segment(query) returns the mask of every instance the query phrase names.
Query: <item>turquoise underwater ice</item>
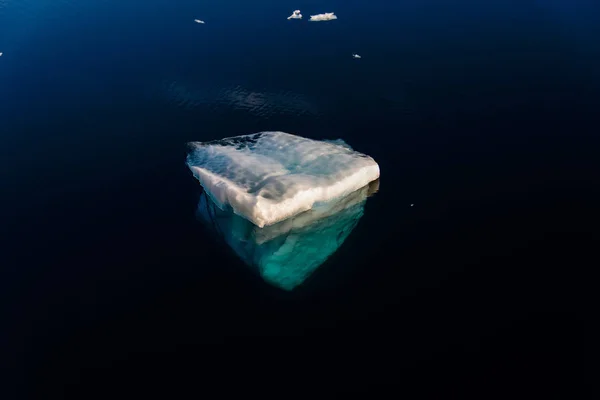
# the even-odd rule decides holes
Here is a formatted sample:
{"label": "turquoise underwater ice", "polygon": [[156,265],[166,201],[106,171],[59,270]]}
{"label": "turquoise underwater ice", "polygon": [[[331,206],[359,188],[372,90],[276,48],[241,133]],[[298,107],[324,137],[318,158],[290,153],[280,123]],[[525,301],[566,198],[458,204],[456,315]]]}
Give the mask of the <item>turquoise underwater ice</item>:
{"label": "turquoise underwater ice", "polygon": [[200,198],[197,211],[198,218],[214,233],[221,237],[245,263],[257,271],[266,282],[285,290],[292,290],[301,284],[340,247],[356,226],[363,215],[367,197],[377,191],[379,180],[334,202],[319,205],[297,216],[263,228],[258,227],[228,208],[221,210],[203,190]]}

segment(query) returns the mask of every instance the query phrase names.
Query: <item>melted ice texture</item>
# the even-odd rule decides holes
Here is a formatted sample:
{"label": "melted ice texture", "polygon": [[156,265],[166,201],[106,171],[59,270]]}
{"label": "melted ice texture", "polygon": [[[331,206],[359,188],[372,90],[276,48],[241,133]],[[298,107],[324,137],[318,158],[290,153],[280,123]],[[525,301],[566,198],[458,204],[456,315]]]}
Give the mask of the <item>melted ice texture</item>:
{"label": "melted ice texture", "polygon": [[255,134],[234,137],[212,142],[191,142],[187,163],[194,175],[217,206],[222,209],[230,206],[234,212],[260,227],[271,225],[311,209],[313,205],[338,199],[359,189],[378,178],[380,173],[378,164],[370,157],[355,151],[342,141],[318,141],[282,132],[263,132]]}

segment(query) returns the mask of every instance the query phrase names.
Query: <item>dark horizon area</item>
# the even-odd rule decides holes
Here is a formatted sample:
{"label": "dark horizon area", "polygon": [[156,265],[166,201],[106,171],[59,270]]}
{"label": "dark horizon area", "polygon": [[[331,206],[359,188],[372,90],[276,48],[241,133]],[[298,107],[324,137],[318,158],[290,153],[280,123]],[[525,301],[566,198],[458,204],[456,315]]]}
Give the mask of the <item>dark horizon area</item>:
{"label": "dark horizon area", "polygon": [[[0,366],[7,371],[0,392],[1,399],[221,396],[339,397],[354,393],[377,398],[385,396],[439,398],[574,395],[590,375],[584,363],[590,347],[584,311],[591,298],[587,283],[598,260],[599,149],[600,61],[598,6],[594,1],[451,1],[434,0],[194,2],[112,0],[0,1],[0,221]],[[187,142],[212,140],[264,131],[283,131],[314,139],[341,139],[378,162],[381,172],[379,191],[366,202],[363,215],[339,249],[301,285],[289,293],[268,284],[196,218],[201,188],[186,166]],[[309,22],[309,15],[335,11],[337,21]],[[303,13],[303,20],[285,19],[297,8]]]}

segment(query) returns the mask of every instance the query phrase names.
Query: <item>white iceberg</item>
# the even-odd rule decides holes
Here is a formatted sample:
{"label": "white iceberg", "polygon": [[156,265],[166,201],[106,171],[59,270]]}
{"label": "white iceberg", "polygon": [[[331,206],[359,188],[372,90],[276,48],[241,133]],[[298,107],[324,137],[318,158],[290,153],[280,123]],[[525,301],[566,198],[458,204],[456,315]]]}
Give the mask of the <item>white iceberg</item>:
{"label": "white iceberg", "polygon": [[331,13],[325,13],[321,14],[313,15],[310,16],[310,21],[328,21],[337,19],[337,17],[333,12]]}
{"label": "white iceberg", "polygon": [[352,54],[352,57],[356,59],[360,59],[361,57],[360,55],[356,54]]}
{"label": "white iceberg", "polygon": [[194,19],[194,23],[195,22],[199,24],[205,24],[205,22],[201,20],[197,19]]}
{"label": "white iceberg", "polygon": [[302,14],[301,16],[300,10],[296,10],[294,11],[293,11],[292,15],[291,15],[287,18],[288,20],[293,19],[302,19]]}
{"label": "white iceberg", "polygon": [[365,186],[380,177],[379,165],[370,157],[355,151],[342,141],[320,141],[305,138],[282,132],[262,132],[257,134],[240,136],[211,142],[191,142],[187,165],[216,205],[222,210],[229,208],[258,227],[269,226],[299,214],[321,204],[343,197]]}

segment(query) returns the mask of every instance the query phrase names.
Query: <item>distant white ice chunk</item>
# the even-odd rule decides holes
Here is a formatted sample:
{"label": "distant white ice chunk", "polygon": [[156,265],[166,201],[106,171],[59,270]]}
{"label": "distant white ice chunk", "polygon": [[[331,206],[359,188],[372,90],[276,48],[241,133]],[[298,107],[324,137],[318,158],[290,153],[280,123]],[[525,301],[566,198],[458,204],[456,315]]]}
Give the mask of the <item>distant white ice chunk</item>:
{"label": "distant white ice chunk", "polygon": [[337,17],[333,12],[331,13],[325,13],[321,14],[313,15],[310,16],[310,21],[328,21],[337,19]]}
{"label": "distant white ice chunk", "polygon": [[352,54],[352,57],[356,59],[360,59],[361,57],[360,55],[356,54]]}
{"label": "distant white ice chunk", "polygon": [[268,226],[299,214],[321,203],[343,197],[379,178],[380,171],[377,163],[370,157],[353,150],[346,143],[313,140],[282,132],[263,132],[257,134],[241,136],[210,142],[191,142],[187,162],[191,171],[217,206],[222,209],[229,207],[236,213],[259,227]]}
{"label": "distant white ice chunk", "polygon": [[296,10],[294,11],[293,11],[292,15],[291,15],[287,18],[288,20],[293,19],[302,19],[302,14],[301,16],[300,10]]}
{"label": "distant white ice chunk", "polygon": [[199,24],[205,24],[205,22],[201,20],[197,19],[194,19],[194,23],[195,22]]}

